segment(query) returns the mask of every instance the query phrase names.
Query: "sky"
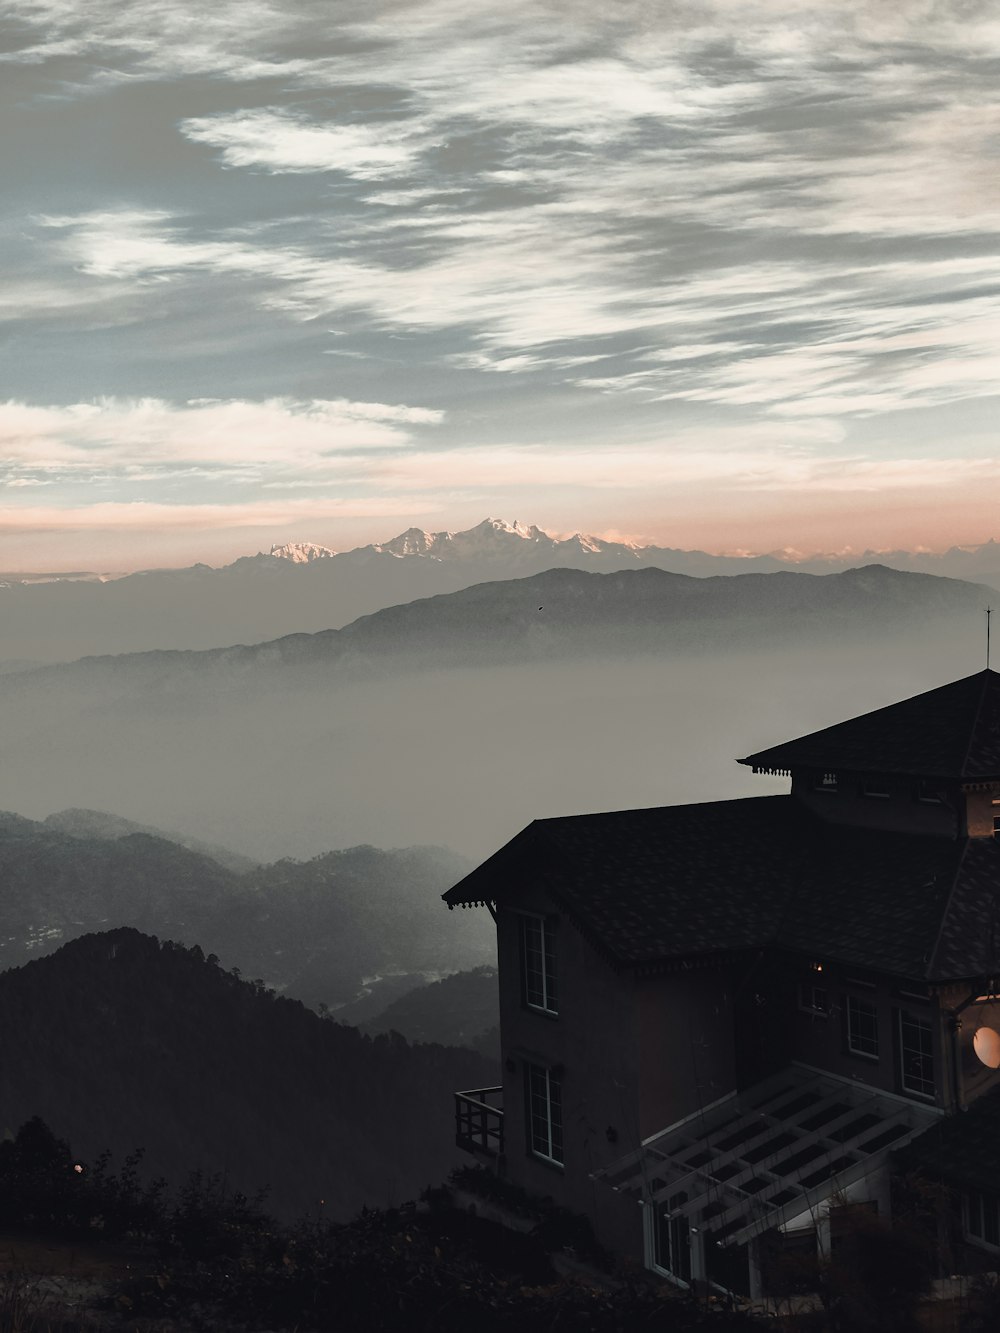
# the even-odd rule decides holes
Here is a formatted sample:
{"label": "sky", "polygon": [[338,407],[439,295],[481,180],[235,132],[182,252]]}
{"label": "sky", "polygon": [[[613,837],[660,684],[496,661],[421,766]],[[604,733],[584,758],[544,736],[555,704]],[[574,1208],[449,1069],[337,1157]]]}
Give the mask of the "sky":
{"label": "sky", "polygon": [[491,514],[565,533],[577,530],[720,551],[936,548],[1000,535],[1000,7],[975,0],[755,0],[619,0],[612,5],[584,0],[375,0],[369,5],[258,0],[7,0],[0,32],[0,251],[0,569],[125,568],[229,559],[291,539],[347,548],[410,527],[462,529]]}

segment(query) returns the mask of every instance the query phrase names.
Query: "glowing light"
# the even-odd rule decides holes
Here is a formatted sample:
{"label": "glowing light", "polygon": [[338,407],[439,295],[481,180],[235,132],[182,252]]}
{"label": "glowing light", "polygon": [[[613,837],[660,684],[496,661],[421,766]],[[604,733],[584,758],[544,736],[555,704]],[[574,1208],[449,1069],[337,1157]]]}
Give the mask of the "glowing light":
{"label": "glowing light", "polygon": [[976,1031],[973,1038],[973,1048],[978,1059],[987,1067],[993,1069],[1000,1068],[1000,1033],[989,1027],[979,1027]]}

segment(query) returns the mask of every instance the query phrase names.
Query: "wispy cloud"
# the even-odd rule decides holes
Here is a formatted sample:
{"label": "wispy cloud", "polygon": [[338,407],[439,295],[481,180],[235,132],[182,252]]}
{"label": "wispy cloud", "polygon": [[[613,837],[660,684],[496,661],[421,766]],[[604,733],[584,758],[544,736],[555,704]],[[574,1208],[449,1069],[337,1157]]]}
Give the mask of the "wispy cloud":
{"label": "wispy cloud", "polygon": [[441,412],[392,404],[356,403],[345,400],[299,402],[286,399],[257,401],[195,400],[179,405],[156,399],[132,401],[106,400],[58,407],[9,402],[0,405],[0,459],[38,467],[77,467],[85,471],[134,464],[168,463],[173,465],[218,463],[241,469],[249,465],[307,468],[330,466],[339,461],[344,473],[359,466],[351,460],[372,450],[406,448],[411,438],[409,427],[432,425],[441,420]]}
{"label": "wispy cloud", "polygon": [[[930,486],[1000,383],[1000,185],[994,149],[1000,129],[1000,21],[991,0],[851,0],[821,9],[805,0],[609,5],[472,0],[396,0],[377,8],[223,0],[206,14],[184,3],[12,0],[26,39],[2,55],[52,108],[127,107],[151,118],[157,148],[84,197],[26,206],[8,232],[26,256],[0,318],[58,329],[93,379],[91,406],[35,407],[42,370],[0,415],[0,452],[26,468],[31,461],[124,476],[129,466],[227,470],[231,485],[285,489],[316,483],[465,493],[497,487],[558,487],[571,472],[584,485],[728,486],[736,490]],[[947,421],[938,450],[911,451],[909,420]],[[957,470],[970,488],[989,478],[992,463],[970,446]],[[193,347],[218,355],[217,402],[198,400],[207,379]],[[607,427],[606,440],[575,441],[572,425],[592,410]],[[530,443],[496,444],[512,413]],[[252,333],[251,370],[231,348]],[[368,406],[367,398],[406,398],[415,407]],[[687,434],[691,423],[717,446],[704,449]],[[133,335],[138,323],[157,340],[155,350]],[[723,444],[736,421],[746,443]],[[347,331],[330,347],[329,319]],[[384,388],[389,365],[401,388]]]}

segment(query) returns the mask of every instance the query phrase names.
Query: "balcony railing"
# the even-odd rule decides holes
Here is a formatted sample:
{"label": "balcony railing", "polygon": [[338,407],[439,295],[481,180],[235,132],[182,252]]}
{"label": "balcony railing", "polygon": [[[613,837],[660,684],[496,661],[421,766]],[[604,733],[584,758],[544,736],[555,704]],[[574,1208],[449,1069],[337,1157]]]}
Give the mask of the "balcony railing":
{"label": "balcony railing", "polygon": [[504,1151],[504,1112],[502,1107],[503,1087],[493,1087],[454,1093],[455,1102],[456,1146],[470,1152],[501,1156]]}

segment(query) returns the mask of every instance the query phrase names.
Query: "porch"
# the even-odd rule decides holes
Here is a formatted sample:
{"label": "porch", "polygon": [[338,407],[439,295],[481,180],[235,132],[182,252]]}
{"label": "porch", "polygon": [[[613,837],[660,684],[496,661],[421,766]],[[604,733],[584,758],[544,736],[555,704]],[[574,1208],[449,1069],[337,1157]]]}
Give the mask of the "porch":
{"label": "porch", "polygon": [[491,1157],[501,1157],[504,1152],[504,1118],[502,1086],[462,1091],[454,1093],[455,1109],[455,1128],[456,1146],[475,1155],[484,1154]]}
{"label": "porch", "polygon": [[813,1228],[819,1249],[830,1252],[830,1202],[876,1200],[887,1192],[886,1166],[890,1151],[898,1150],[939,1118],[938,1109],[814,1069],[795,1065],[741,1093],[735,1093],[653,1137],[640,1148],[592,1176],[641,1203],[646,1220],[646,1265],[683,1285],[701,1281],[756,1298],[762,1294],[756,1242],[767,1232]]}

